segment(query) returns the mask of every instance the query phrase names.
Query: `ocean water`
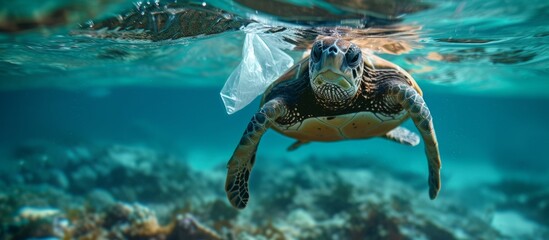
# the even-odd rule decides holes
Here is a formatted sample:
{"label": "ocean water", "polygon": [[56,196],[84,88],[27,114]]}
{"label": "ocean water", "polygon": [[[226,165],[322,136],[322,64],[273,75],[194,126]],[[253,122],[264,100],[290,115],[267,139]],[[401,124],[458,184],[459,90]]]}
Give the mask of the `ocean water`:
{"label": "ocean water", "polygon": [[[106,1],[99,2],[50,0],[25,2],[0,1],[0,163],[0,239],[420,239],[549,239],[549,159],[547,155],[549,124],[549,4],[545,1],[348,1],[316,0],[161,2]],[[270,130],[263,136],[250,180],[251,189],[249,207],[238,211],[231,208],[224,191],[225,167],[253,113],[259,108],[259,98],[236,114],[228,115],[219,94],[227,78],[242,60],[242,47],[251,22],[260,23],[263,35],[275,34],[295,48],[283,50],[298,61],[316,36],[335,34],[359,43],[410,72],[420,86],[434,119],[442,160],[442,190],[433,202],[428,197],[426,159],[422,145],[410,147],[379,139],[308,144],[290,153],[285,149],[295,141]],[[411,120],[403,125],[417,132]]]}

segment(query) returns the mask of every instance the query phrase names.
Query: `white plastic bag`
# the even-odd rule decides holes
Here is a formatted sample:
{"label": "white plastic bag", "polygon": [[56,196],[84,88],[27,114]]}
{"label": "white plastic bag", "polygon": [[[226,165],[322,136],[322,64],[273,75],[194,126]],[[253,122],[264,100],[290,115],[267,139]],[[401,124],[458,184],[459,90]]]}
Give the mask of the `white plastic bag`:
{"label": "white plastic bag", "polygon": [[279,48],[280,44],[274,39],[270,39],[265,35],[260,35],[263,33],[248,32],[246,35],[243,48],[243,59],[236,69],[230,75],[220,93],[222,99],[228,114],[232,114],[245,107],[259,95],[265,91],[267,87],[293,65],[293,58]]}

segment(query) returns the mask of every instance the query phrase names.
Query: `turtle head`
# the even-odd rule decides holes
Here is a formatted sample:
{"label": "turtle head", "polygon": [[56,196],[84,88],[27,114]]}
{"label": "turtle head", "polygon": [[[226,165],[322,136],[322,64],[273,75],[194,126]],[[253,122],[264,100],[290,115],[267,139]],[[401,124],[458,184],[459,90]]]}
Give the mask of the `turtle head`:
{"label": "turtle head", "polygon": [[329,102],[342,102],[355,96],[360,86],[364,67],[363,62],[362,53],[359,47],[348,41],[332,37],[326,37],[319,40],[315,41],[311,50],[309,62],[309,73],[311,86],[317,97]]}

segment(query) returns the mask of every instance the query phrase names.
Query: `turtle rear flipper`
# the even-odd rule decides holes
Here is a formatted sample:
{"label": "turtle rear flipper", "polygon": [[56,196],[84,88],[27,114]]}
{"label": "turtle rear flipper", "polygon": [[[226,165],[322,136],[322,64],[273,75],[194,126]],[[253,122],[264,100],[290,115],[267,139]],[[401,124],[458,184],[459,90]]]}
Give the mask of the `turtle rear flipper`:
{"label": "turtle rear flipper", "polygon": [[419,136],[415,133],[403,127],[398,127],[390,131],[384,136],[383,137],[390,140],[403,144],[411,146],[416,146],[420,143],[420,139]]}
{"label": "turtle rear flipper", "polygon": [[236,208],[241,209],[245,208],[249,199],[249,186],[248,182],[251,170],[255,162],[257,147],[262,136],[271,125],[273,121],[284,114],[284,107],[281,101],[277,99],[273,99],[265,104],[252,118],[247,127],[239,143],[227,165],[228,171],[225,186],[227,196],[231,204]]}
{"label": "turtle rear flipper", "polygon": [[297,141],[290,145],[287,149],[287,151],[293,151],[304,145],[309,143],[309,141],[307,141],[297,140]]}

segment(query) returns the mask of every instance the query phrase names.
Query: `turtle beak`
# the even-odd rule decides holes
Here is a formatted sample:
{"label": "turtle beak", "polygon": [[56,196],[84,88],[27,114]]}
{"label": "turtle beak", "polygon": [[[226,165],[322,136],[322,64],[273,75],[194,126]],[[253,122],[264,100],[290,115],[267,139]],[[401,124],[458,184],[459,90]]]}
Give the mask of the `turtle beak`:
{"label": "turtle beak", "polygon": [[336,73],[330,70],[326,70],[326,71],[319,73],[315,78],[313,82],[316,85],[320,87],[321,86],[325,84],[330,84],[338,86],[344,90],[346,91],[352,88],[351,84],[348,81],[343,75],[339,74]]}

